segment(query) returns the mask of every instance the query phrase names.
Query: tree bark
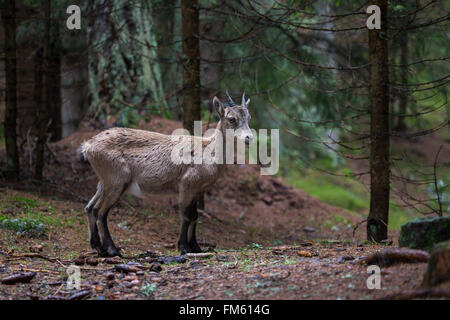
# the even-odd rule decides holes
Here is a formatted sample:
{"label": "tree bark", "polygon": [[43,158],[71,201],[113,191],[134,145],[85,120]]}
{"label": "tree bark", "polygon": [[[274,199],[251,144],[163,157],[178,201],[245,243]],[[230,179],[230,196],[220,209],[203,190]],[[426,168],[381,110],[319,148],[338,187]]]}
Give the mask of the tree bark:
{"label": "tree bark", "polygon": [[[181,0],[182,27],[182,49],[184,58],[183,65],[183,125],[192,135],[194,132],[194,121],[201,121],[201,94],[200,71],[200,53],[199,24],[199,8],[197,0]],[[202,193],[197,200],[197,207],[204,210],[204,197]]]}
{"label": "tree bark", "polygon": [[49,54],[50,46],[51,4],[51,0],[45,0],[44,5],[44,15],[45,21],[44,34],[43,51],[42,96],[41,104],[39,107],[39,113],[37,118],[38,136],[37,134],[36,151],[35,178],[38,180],[42,180],[43,175],[45,146],[47,137],[48,118],[48,112],[50,109],[50,99]]}
{"label": "tree bark", "polygon": [[202,13],[200,27],[200,55],[201,59],[200,70],[200,75],[202,87],[201,94],[202,100],[209,100],[212,96],[217,95],[223,69],[223,47],[222,43],[212,41],[207,39],[221,39],[225,25],[225,21],[221,15],[213,11],[207,11]]}
{"label": "tree bark", "polygon": [[[408,67],[404,66],[400,69],[401,79],[401,88],[399,94],[399,113],[396,128],[396,130],[401,131],[405,131],[406,129],[405,117],[403,115],[407,113],[408,94],[408,90],[407,86],[408,82]],[[408,63],[408,36],[407,31],[403,31],[405,32],[399,37],[400,45],[400,64],[405,65]]]}
{"label": "tree bark", "polygon": [[390,165],[389,161],[390,153],[389,120],[389,82],[388,59],[387,32],[387,0],[377,0],[372,3],[378,5],[381,11],[381,29],[377,29],[369,30],[370,83],[371,115],[371,126],[370,130],[371,136],[370,161],[371,188],[370,193],[370,211],[367,222],[367,240],[379,242],[387,238],[387,230],[389,209],[390,177]]}
{"label": "tree bark", "polygon": [[184,57],[183,66],[183,107],[184,111],[183,120],[183,127],[193,134],[193,129],[194,121],[201,119],[200,72],[200,52],[199,29],[199,17],[198,0],[182,0],[182,36],[183,40],[182,48]]}
{"label": "tree bark", "polygon": [[50,141],[59,141],[62,137],[62,122],[61,111],[62,107],[61,94],[61,53],[60,51],[61,45],[59,27],[58,23],[51,25],[54,31],[53,35],[54,39],[51,42],[49,53],[49,87],[50,93],[49,97],[50,101],[50,109],[49,119],[51,119],[50,128],[49,126]]}
{"label": "tree bark", "polygon": [[153,28],[152,1],[146,0],[141,1],[136,5],[126,0],[100,0],[88,2],[88,9],[89,71],[89,104],[95,108],[96,114],[103,113],[107,115],[119,113],[118,124],[126,126],[131,125],[128,111],[142,111],[167,114],[168,108],[163,92],[160,67],[157,58],[157,43]]}
{"label": "tree bark", "polygon": [[4,10],[2,10],[2,19],[4,24],[5,38],[5,78],[6,82],[5,103],[5,111],[4,130],[6,149],[7,175],[13,177],[18,177],[20,172],[18,151],[17,144],[17,133],[16,129],[17,115],[17,84],[16,69],[17,65],[16,54],[16,15],[15,0],[4,0]]}

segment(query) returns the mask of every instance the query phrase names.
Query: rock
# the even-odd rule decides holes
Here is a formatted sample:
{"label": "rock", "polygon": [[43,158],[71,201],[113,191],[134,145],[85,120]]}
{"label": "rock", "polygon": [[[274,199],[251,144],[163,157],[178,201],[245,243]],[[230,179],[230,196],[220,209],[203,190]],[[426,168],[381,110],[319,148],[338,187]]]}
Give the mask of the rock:
{"label": "rock", "polygon": [[444,282],[450,281],[450,241],[446,241],[435,245],[432,251],[431,256],[429,260],[427,269],[422,283],[422,287],[429,288],[440,284]]}
{"label": "rock", "polygon": [[431,250],[434,245],[440,242],[450,240],[450,216],[445,216],[441,217],[425,218],[416,219],[405,224],[401,227],[401,231],[399,239],[399,246],[403,247],[407,247],[415,249]]}
{"label": "rock", "polygon": [[316,229],[312,227],[304,227],[303,230],[305,232],[311,233],[316,231]]}
{"label": "rock", "polygon": [[67,299],[71,300],[80,300],[91,295],[91,292],[88,290],[84,290],[86,291],[82,291],[78,293],[74,294]]}
{"label": "rock", "polygon": [[1,283],[4,284],[9,284],[7,285],[18,283],[28,283],[35,277],[36,273],[34,272],[30,272],[26,273],[21,273],[9,276],[2,279],[1,278]]}

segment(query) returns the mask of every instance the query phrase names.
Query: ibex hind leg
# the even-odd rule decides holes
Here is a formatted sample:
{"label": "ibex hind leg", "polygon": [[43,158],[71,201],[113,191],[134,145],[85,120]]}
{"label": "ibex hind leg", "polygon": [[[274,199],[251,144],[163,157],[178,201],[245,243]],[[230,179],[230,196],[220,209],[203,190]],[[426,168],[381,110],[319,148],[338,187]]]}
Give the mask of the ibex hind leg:
{"label": "ibex hind leg", "polygon": [[99,182],[96,193],[85,208],[85,212],[87,213],[88,223],[89,241],[92,248],[98,251],[101,251],[102,247],[98,232],[97,223],[97,214],[98,210],[94,210],[94,207],[98,201],[102,194],[103,190],[103,183]]}
{"label": "ibex hind leg", "polygon": [[121,196],[127,188],[128,184],[124,184],[121,186],[117,186],[117,185],[109,187],[105,186],[105,190],[101,199],[97,220],[97,225],[99,232],[102,245],[102,249],[98,252],[100,256],[106,256],[110,257],[117,256],[121,256],[120,252],[115,245],[113,241],[108,228],[107,221],[108,214],[111,208],[117,203]]}

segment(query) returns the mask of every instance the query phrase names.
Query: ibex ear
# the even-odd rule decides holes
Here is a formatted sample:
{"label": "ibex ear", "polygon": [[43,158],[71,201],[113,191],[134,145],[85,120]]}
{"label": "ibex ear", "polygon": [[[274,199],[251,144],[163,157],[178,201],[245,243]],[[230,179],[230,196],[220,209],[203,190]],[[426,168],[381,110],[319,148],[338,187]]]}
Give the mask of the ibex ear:
{"label": "ibex ear", "polygon": [[213,99],[213,105],[215,108],[220,117],[222,118],[224,114],[224,107],[221,101],[215,96]]}
{"label": "ibex ear", "polygon": [[245,105],[247,108],[250,102],[250,99],[248,99],[245,104]]}

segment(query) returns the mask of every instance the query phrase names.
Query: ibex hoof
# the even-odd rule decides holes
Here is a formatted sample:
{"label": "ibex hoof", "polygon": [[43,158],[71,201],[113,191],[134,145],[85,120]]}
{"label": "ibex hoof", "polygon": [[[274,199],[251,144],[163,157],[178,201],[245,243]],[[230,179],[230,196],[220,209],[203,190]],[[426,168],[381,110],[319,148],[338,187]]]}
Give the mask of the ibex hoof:
{"label": "ibex hoof", "polygon": [[101,249],[103,250],[98,251],[98,255],[101,257],[116,257],[114,256],[122,257],[122,256],[119,250],[115,248],[109,248],[106,250]]}

